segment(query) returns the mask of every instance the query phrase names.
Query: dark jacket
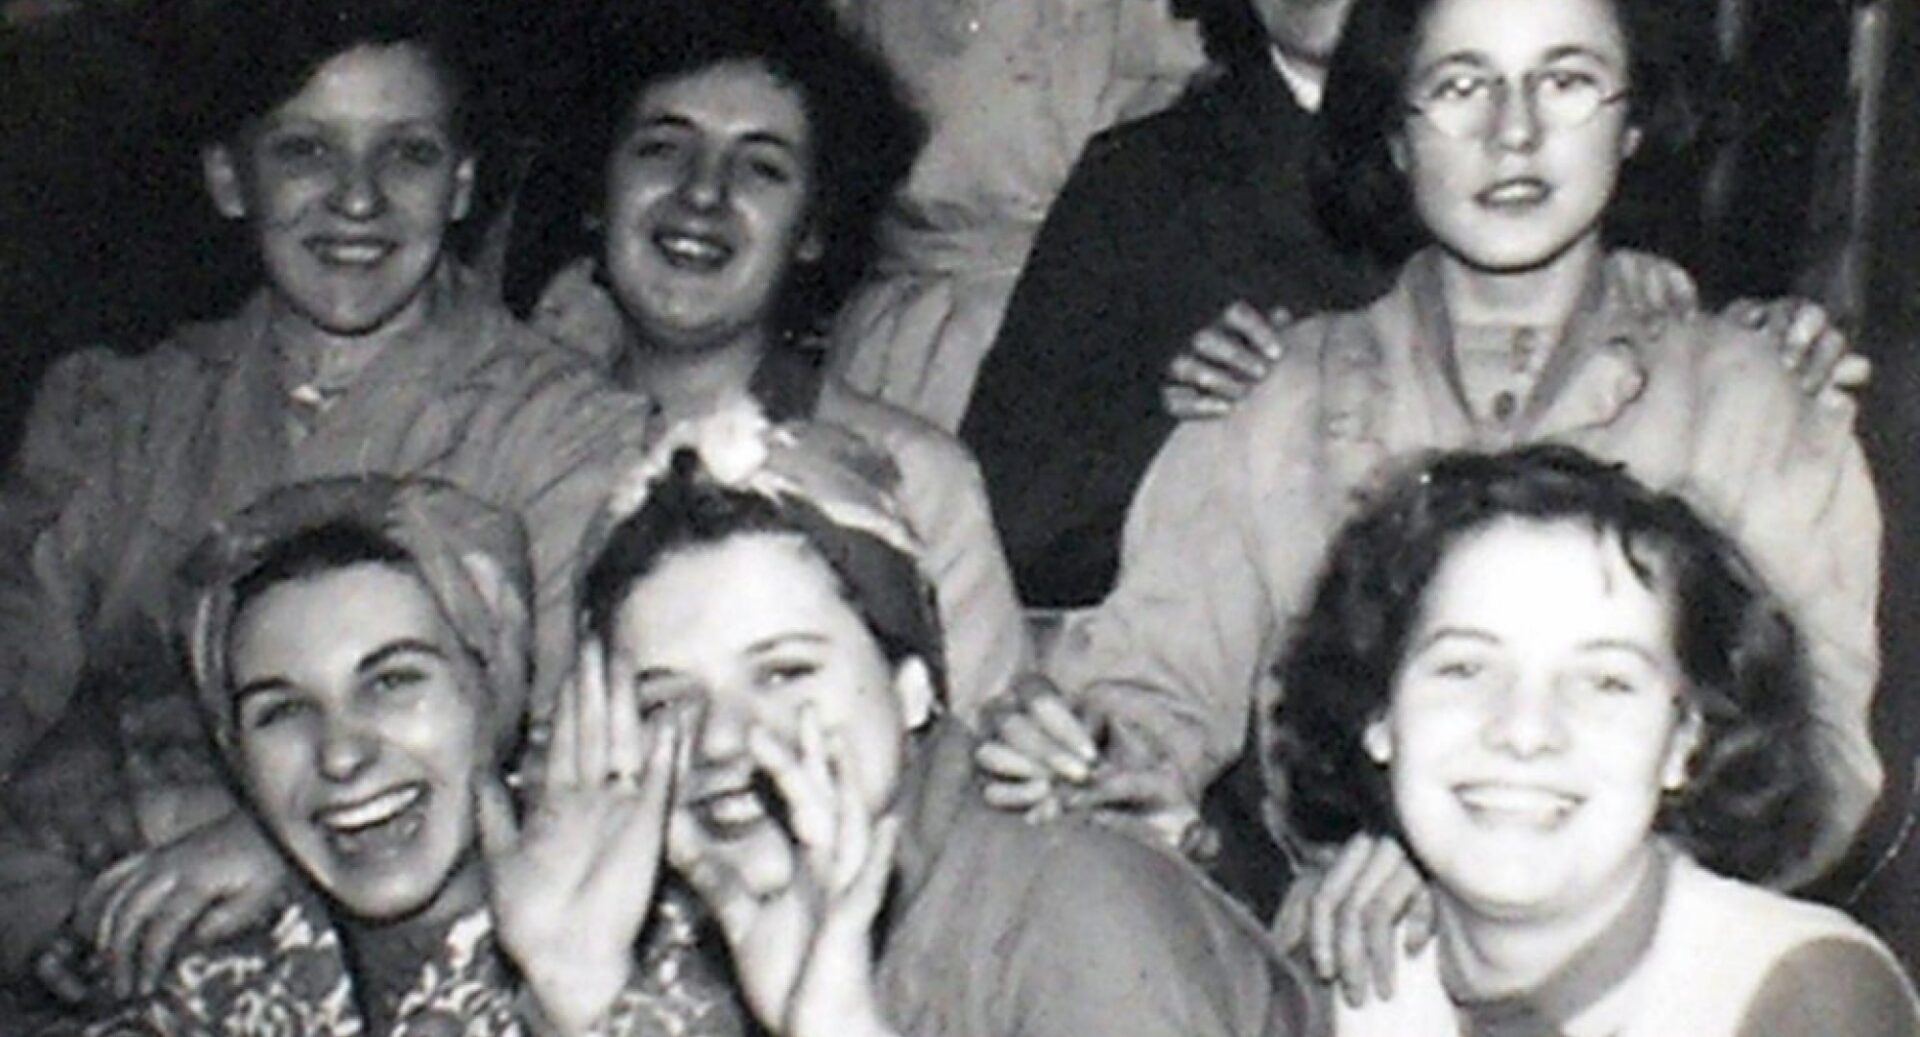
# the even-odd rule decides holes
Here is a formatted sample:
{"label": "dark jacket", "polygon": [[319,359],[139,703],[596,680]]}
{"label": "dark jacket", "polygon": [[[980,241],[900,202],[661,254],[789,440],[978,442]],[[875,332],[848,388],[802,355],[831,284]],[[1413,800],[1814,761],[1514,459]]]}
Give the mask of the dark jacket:
{"label": "dark jacket", "polygon": [[1268,64],[1202,86],[1166,112],[1107,131],[1089,144],[1048,216],[1019,282],[997,341],[982,366],[961,435],[978,457],[1022,597],[1029,605],[1077,605],[1098,602],[1113,582],[1123,519],[1140,476],[1176,422],[1161,412],[1158,388],[1165,365],[1233,300],[1288,307],[1299,314],[1361,305],[1385,286],[1370,262],[1333,244],[1316,222],[1306,178],[1313,123]]}

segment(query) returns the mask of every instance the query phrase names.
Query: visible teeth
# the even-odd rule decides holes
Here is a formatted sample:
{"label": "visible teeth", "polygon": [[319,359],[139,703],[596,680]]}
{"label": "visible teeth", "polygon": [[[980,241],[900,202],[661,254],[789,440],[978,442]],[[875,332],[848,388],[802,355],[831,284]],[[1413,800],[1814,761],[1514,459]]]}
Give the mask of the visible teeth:
{"label": "visible teeth", "polygon": [[1545,198],[1548,190],[1541,182],[1528,180],[1503,183],[1492,188],[1483,193],[1484,200],[1492,204],[1516,204],[1536,202]]}
{"label": "visible teeth", "polygon": [[1549,790],[1511,785],[1478,785],[1462,788],[1459,793],[1460,799],[1469,809],[1482,813],[1536,821],[1553,821],[1565,815],[1577,805],[1576,798]]}
{"label": "visible teeth", "polygon": [[390,249],[384,242],[341,242],[323,241],[315,244],[314,249],[322,259],[329,262],[352,265],[371,265],[383,259]]}
{"label": "visible teeth", "polygon": [[414,804],[424,793],[419,785],[411,785],[383,793],[363,802],[322,811],[320,820],[329,827],[342,832],[349,832],[370,827],[390,820]]}
{"label": "visible teeth", "polygon": [[766,815],[757,795],[750,789],[726,794],[709,799],[706,804],[707,811],[714,820],[722,824],[741,825],[756,821]]}
{"label": "visible teeth", "polygon": [[662,233],[657,239],[659,247],[672,258],[705,264],[717,264],[725,261],[732,252],[724,245],[710,239],[675,233]]}

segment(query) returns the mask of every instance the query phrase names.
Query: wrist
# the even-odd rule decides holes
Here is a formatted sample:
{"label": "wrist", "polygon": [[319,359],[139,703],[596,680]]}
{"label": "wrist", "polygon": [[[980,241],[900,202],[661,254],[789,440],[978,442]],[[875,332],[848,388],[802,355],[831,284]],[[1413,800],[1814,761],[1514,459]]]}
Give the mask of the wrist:
{"label": "wrist", "polygon": [[535,1032],[553,1037],[581,1037],[592,1032],[597,1024],[605,1018],[626,986],[631,972],[631,961],[623,954],[618,961],[592,962],[569,956],[549,967],[523,969],[530,1012],[526,1021]]}

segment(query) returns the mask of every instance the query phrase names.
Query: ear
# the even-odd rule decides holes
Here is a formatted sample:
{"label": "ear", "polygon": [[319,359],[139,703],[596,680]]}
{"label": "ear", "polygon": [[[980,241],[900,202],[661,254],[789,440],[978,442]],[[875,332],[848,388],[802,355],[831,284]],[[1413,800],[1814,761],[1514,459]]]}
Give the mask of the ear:
{"label": "ear", "polygon": [[455,189],[452,201],[451,220],[457,222],[464,219],[470,211],[476,172],[476,160],[471,154],[460,159],[455,171]]}
{"label": "ear", "polygon": [[201,152],[204,185],[218,212],[226,218],[236,220],[244,218],[249,214],[245,188],[231,149],[225,144],[213,144],[203,148]]}
{"label": "ear", "polygon": [[894,678],[894,690],[907,731],[918,730],[931,721],[935,705],[934,688],[930,669],[922,659],[914,657],[907,659],[896,668]]}
{"label": "ear", "polygon": [[1362,735],[1362,746],[1368,757],[1376,764],[1384,767],[1390,763],[1392,758],[1392,740],[1388,722],[1384,716],[1379,716],[1369,722]]}
{"label": "ear", "polygon": [[797,261],[804,264],[816,263],[824,257],[825,249],[824,233],[821,229],[819,220],[810,220],[797,245],[795,255]]}
{"label": "ear", "polygon": [[1628,125],[1622,134],[1621,143],[1621,160],[1629,159],[1635,155],[1643,140],[1643,131],[1637,125]]}
{"label": "ear", "polygon": [[1409,156],[1408,147],[1404,133],[1399,131],[1395,131],[1387,136],[1386,143],[1389,157],[1396,169],[1403,175],[1408,174]]}
{"label": "ear", "polygon": [[1661,769],[1661,788],[1667,792],[1677,792],[1684,788],[1689,778],[1689,765],[1693,754],[1699,747],[1703,729],[1703,724],[1697,710],[1689,702],[1679,706],[1681,713],[1679,722],[1669,739],[1668,750]]}

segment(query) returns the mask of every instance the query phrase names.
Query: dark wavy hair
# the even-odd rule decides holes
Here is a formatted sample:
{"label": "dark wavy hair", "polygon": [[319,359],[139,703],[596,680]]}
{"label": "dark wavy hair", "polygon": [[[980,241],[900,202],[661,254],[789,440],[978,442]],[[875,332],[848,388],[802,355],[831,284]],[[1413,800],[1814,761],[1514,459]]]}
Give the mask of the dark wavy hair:
{"label": "dark wavy hair", "polygon": [[674,453],[668,471],[653,483],[642,506],[613,527],[586,572],[581,586],[580,623],[603,643],[611,646],[618,612],[634,587],[668,558],[684,551],[721,544],[735,537],[756,534],[792,534],[801,537],[835,575],[841,597],[858,613],[893,666],[918,657],[928,668],[938,699],[945,700],[944,650],[932,593],[915,560],[869,533],[839,525],[807,501],[790,497],[778,499],[714,482],[692,449]]}
{"label": "dark wavy hair", "polygon": [[183,20],[170,46],[176,81],[175,120],[186,137],[202,144],[234,144],[251,124],[300,92],[316,71],[330,59],[359,46],[406,44],[422,52],[455,98],[455,126],[463,145],[473,146],[476,126],[474,57],[481,48],[459,6],[446,0],[308,0],[296,4],[272,0],[226,0],[218,4],[196,5],[201,14]]}
{"label": "dark wavy hair", "polygon": [[1651,491],[1621,469],[1565,447],[1537,446],[1506,454],[1445,454],[1396,480],[1338,535],[1311,601],[1275,671],[1287,694],[1276,714],[1276,772],[1286,775],[1289,815],[1303,837],[1336,842],[1359,832],[1397,832],[1387,776],[1363,751],[1363,730],[1385,712],[1428,586],[1445,558],[1463,538],[1501,519],[1581,523],[1619,544],[1637,577],[1669,602],[1687,703],[1703,724],[1684,788],[1665,798],[1654,825],[1716,871],[1757,881],[1777,877],[1809,848],[1825,796],[1813,756],[1810,668],[1795,625],[1736,546],[1675,495]]}
{"label": "dark wavy hair", "polygon": [[925,140],[926,126],[883,61],[845,28],[822,0],[650,0],[642,4],[623,4],[594,18],[593,63],[576,87],[563,132],[551,141],[534,174],[552,195],[529,233],[542,253],[514,276],[516,301],[529,301],[555,269],[580,255],[597,251],[593,237],[581,230],[582,215],[600,210],[607,161],[638,99],[653,86],[730,62],[757,62],[797,93],[814,139],[810,215],[825,245],[820,261],[794,267],[776,313],[783,332],[810,333],[831,318],[871,266],[878,251],[880,217],[909,172]]}
{"label": "dark wavy hair", "polygon": [[[1330,67],[1310,177],[1317,210],[1324,225],[1339,238],[1396,264],[1430,240],[1414,209],[1406,180],[1390,155],[1389,142],[1406,121],[1406,88],[1422,22],[1438,0],[1359,0],[1352,9]],[[1703,20],[1697,0],[1610,0],[1623,31],[1629,55],[1628,120],[1641,131],[1640,146],[1624,167],[1607,215],[1610,233],[1624,195],[1639,199],[1643,169],[1650,181],[1683,163],[1702,144],[1708,98],[1717,95],[1717,65],[1709,19]]]}

